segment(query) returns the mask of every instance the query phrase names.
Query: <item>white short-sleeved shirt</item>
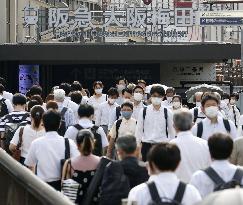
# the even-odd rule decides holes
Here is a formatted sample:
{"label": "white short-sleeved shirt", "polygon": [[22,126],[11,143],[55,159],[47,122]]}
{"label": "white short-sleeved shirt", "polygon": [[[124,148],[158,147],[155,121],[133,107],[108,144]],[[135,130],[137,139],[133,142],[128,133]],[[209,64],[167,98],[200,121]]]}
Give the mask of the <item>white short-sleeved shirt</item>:
{"label": "white short-sleeved shirt", "polygon": [[78,121],[78,111],[79,105],[72,101],[71,101],[70,97],[65,97],[64,102],[62,103],[64,107],[70,108],[73,112],[75,119],[75,121]]}
{"label": "white short-sleeved shirt", "polygon": [[134,104],[133,109],[133,111],[132,118],[134,118],[137,122],[138,116],[141,110],[145,107],[142,101],[137,105]]}
{"label": "white short-sleeved shirt", "polygon": [[[137,143],[145,142],[148,143],[158,143],[162,142],[169,141],[175,137],[175,134],[172,121],[173,115],[171,110],[162,106],[161,106],[159,110],[155,110],[153,105],[152,105],[147,106],[147,107],[145,119],[143,117],[143,108],[140,112],[138,117],[136,129],[135,136],[137,140]],[[165,113],[164,109],[167,109],[167,120],[168,136],[167,138],[166,131],[166,124]]]}
{"label": "white short-sleeved shirt", "polygon": [[[118,137],[124,136],[128,134],[135,136],[133,135],[135,135],[136,125],[136,120],[133,118],[129,118],[131,119],[127,120],[124,118],[122,118],[122,121],[118,131]],[[111,137],[111,138],[115,139],[117,134],[116,131],[116,125],[117,121],[116,121],[113,126],[109,133],[109,134]]]}
{"label": "white short-sleeved shirt", "polygon": [[211,159],[207,143],[207,141],[192,135],[191,131],[188,131],[184,132],[180,132],[177,134],[177,138],[174,139],[169,142],[175,144],[179,147],[181,155],[181,161],[177,169],[176,170],[176,174],[180,180],[185,181],[183,182],[188,183],[190,181],[191,177],[195,171],[197,171],[201,169],[206,169],[209,165],[210,167]]}
{"label": "white short-sleeved shirt", "polygon": [[[42,130],[37,131],[32,128],[31,125],[28,125],[24,126],[24,127],[22,139],[21,153],[21,157],[27,158],[26,157],[27,155],[32,142],[36,139],[45,135],[45,131],[44,127]],[[21,127],[20,127],[15,133],[10,143],[16,146],[18,145],[19,139],[19,135]]]}
{"label": "white short-sleeved shirt", "polygon": [[238,137],[242,137],[243,135],[243,131],[242,127],[243,123],[243,115],[241,115],[239,119],[239,123],[237,131],[237,135]]}
{"label": "white short-sleeved shirt", "polygon": [[98,107],[98,109],[96,113],[96,118],[95,123],[97,126],[106,125],[108,126],[109,124],[109,120],[111,113],[115,110],[118,105],[119,104],[115,103],[112,105],[111,106],[108,102],[105,102],[101,103]]}
{"label": "white short-sleeved shirt", "polygon": [[[67,107],[67,111],[65,112],[64,117],[65,122],[67,129],[70,125],[71,126],[77,123],[77,120],[72,109]],[[66,106],[64,106],[64,103],[62,103],[58,102],[57,105],[58,103],[58,110],[61,114],[62,109]]]}
{"label": "white short-sleeved shirt", "polygon": [[[207,140],[208,140],[208,138],[214,134],[219,132],[223,133],[228,134],[227,130],[226,129],[223,120],[223,118],[219,116],[218,117],[217,123],[213,124],[212,124],[210,119],[206,118],[202,120],[203,126],[203,132],[201,138]],[[234,124],[231,120],[229,120],[230,126],[230,135],[233,139],[237,137],[237,133],[236,128]],[[198,125],[196,123],[192,128],[192,134],[195,136],[197,136]]]}
{"label": "white short-sleeved shirt", "polygon": [[12,104],[13,94],[12,93],[5,91],[3,91],[3,98],[8,99]]}
{"label": "white short-sleeved shirt", "polygon": [[[153,175],[149,178],[149,182],[155,182],[156,187],[161,198],[175,199],[174,198],[175,194],[177,190],[179,184],[179,180],[176,175],[172,172],[165,172],[157,175]],[[152,201],[147,184],[143,183],[133,188],[130,192],[128,198],[128,204],[130,204],[134,201],[137,202],[137,205],[147,205]],[[187,205],[192,205],[200,201],[201,201],[201,197],[197,189],[193,186],[189,184],[188,184],[184,193],[184,195],[182,199],[182,204]]]}
{"label": "white short-sleeved shirt", "polygon": [[97,99],[94,95],[89,98],[88,104],[93,106],[94,108],[95,113],[94,114],[94,120],[96,119],[97,111],[100,104],[108,100],[106,99],[108,98],[106,94],[102,94],[102,96],[98,98]]}
{"label": "white short-sleeved shirt", "polygon": [[[30,167],[37,165],[37,176],[46,182],[50,182],[57,181],[61,179],[61,160],[65,158],[65,141],[63,137],[57,134],[59,133],[55,132],[47,132],[44,136],[37,139],[33,141],[31,145],[27,156],[25,162],[26,165]],[[80,155],[80,153],[77,148],[77,145],[71,140],[69,140],[70,148],[70,158],[75,157]]]}
{"label": "white short-sleeved shirt", "polygon": [[[215,187],[214,183],[207,175],[204,171],[200,170],[196,172],[195,172],[192,177],[190,183],[197,188],[203,198],[209,194],[212,193]],[[217,173],[225,182],[229,182],[233,177],[237,168],[238,167],[234,165],[229,163],[227,160],[216,160],[212,162],[211,166]],[[243,185],[243,181],[242,179],[241,185]]]}
{"label": "white short-sleeved shirt", "polygon": [[[69,127],[64,136],[66,138],[72,139],[76,144],[76,139],[78,132],[78,131],[75,127],[71,126],[72,127]],[[103,148],[108,146],[109,145],[107,137],[102,127],[99,127],[97,131],[97,133],[101,135],[102,145]],[[80,119],[78,124],[82,126],[84,129],[88,129],[93,127],[95,125],[90,120],[86,118],[81,118],[83,119]]]}

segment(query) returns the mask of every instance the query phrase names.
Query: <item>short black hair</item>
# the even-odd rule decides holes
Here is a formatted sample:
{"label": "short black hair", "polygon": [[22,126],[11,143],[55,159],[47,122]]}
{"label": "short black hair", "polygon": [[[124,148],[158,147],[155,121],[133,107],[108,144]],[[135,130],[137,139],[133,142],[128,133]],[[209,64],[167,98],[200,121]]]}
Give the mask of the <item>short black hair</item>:
{"label": "short black hair", "polygon": [[78,114],[80,118],[85,117],[89,118],[91,115],[94,115],[94,110],[93,106],[86,104],[82,105],[80,105],[78,109]]}
{"label": "short black hair", "polygon": [[166,93],[170,92],[174,92],[172,93],[175,94],[175,88],[171,87],[169,87],[166,89]]}
{"label": "short black hair", "polygon": [[93,87],[94,89],[96,85],[98,85],[102,87],[103,89],[104,86],[102,82],[100,81],[96,81],[93,83]]}
{"label": "short black hair", "polygon": [[69,95],[71,99],[71,101],[72,101],[79,105],[81,103],[82,99],[82,95],[80,91],[74,91],[69,94]]}
{"label": "short black hair", "polygon": [[43,122],[46,132],[53,131],[57,131],[59,129],[61,120],[61,116],[59,112],[52,110],[48,110],[45,114],[44,112],[43,118]]}
{"label": "short black hair", "polygon": [[37,105],[40,105],[38,101],[36,100],[30,100],[28,103],[27,110],[29,113],[32,108],[33,107]]}
{"label": "short black hair", "polygon": [[202,107],[204,107],[205,103],[209,100],[213,100],[216,101],[217,105],[218,104],[220,103],[218,97],[214,94],[216,93],[211,92],[207,92],[203,94],[201,102]]}
{"label": "short black hair", "polygon": [[42,89],[41,86],[37,85],[34,85],[30,88],[29,92],[30,90],[30,94],[31,96],[36,95],[40,95],[41,97],[42,93]]}
{"label": "short black hair", "polygon": [[123,104],[122,102],[121,108],[125,107],[123,106],[130,107],[133,111],[133,104],[130,102],[124,102]]}
{"label": "short black hair", "polygon": [[80,82],[78,81],[74,81],[71,85],[71,90],[74,91],[81,91],[82,90],[82,86]]}
{"label": "short black hair", "polygon": [[119,76],[116,81],[118,85],[119,83],[119,81],[123,80],[127,86],[128,82],[124,76]]}
{"label": "short black hair", "polygon": [[125,92],[130,93],[132,96],[132,90],[127,88],[126,88],[122,90],[122,94],[123,96]]}
{"label": "short black hair", "polygon": [[13,105],[25,105],[27,101],[26,97],[22,94],[18,93],[17,93],[15,94],[14,95],[12,101]]}
{"label": "short black hair", "polygon": [[226,99],[230,99],[230,95],[227,93],[223,93],[221,96],[221,97],[222,100]]}
{"label": "short black hair", "polygon": [[43,105],[44,102],[43,101],[42,97],[39,95],[32,95],[31,100],[35,100],[40,104],[38,105]]}
{"label": "short black hair", "polygon": [[0,93],[4,93],[2,92],[5,91],[5,88],[3,84],[0,84]]}
{"label": "short black hair", "polygon": [[127,154],[133,154],[136,150],[137,146],[136,139],[133,135],[126,135],[128,136],[123,136],[119,137],[116,141],[116,146],[117,148],[122,150]]}
{"label": "short black hair", "polygon": [[231,135],[220,133],[216,133],[209,137],[208,142],[209,149],[211,157],[216,160],[223,160],[228,159],[231,155],[233,148],[233,141],[230,136]]}
{"label": "short black hair", "polygon": [[239,98],[239,94],[237,93],[233,93],[230,95],[230,99],[231,97],[235,97],[238,102]]}
{"label": "short black hair", "polygon": [[65,91],[65,95],[68,96],[71,91],[71,85],[68,83],[62,83],[59,85],[59,89],[63,89]]}
{"label": "short black hair", "polygon": [[116,96],[119,97],[119,93],[117,89],[113,87],[111,87],[108,91],[107,93],[108,97],[112,96]]}
{"label": "short black hair", "polygon": [[155,85],[154,87],[153,85],[150,91],[150,95],[154,95],[152,94],[157,93],[161,96],[165,96],[165,91],[163,87],[158,85]]}
{"label": "short black hair", "polygon": [[139,88],[140,89],[142,89],[143,93],[145,93],[143,88],[141,86],[137,85],[133,88],[133,92],[134,94],[135,90]]}
{"label": "short black hair", "polygon": [[150,150],[147,156],[148,161],[151,168],[152,170],[154,164],[158,170],[159,169],[161,171],[175,171],[178,166],[181,159],[180,151],[177,145],[175,144],[170,143],[166,142],[164,142],[153,146]]}
{"label": "short black hair", "polygon": [[2,77],[0,77],[0,84],[3,84],[1,85],[6,86],[6,80]]}

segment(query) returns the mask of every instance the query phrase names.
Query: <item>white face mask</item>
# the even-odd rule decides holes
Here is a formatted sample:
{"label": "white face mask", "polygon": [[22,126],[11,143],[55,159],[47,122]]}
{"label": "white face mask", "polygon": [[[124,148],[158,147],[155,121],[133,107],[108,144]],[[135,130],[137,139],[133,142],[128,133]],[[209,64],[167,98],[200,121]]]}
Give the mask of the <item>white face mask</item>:
{"label": "white face mask", "polygon": [[101,88],[99,89],[95,89],[95,93],[98,94],[102,94],[103,89]]}
{"label": "white face mask", "polygon": [[229,104],[229,99],[224,99],[223,101],[227,104]]}
{"label": "white face mask", "polygon": [[173,107],[176,108],[180,108],[181,107],[181,103],[179,102],[172,102]]}
{"label": "white face mask", "polygon": [[113,105],[115,103],[116,99],[114,99],[108,98],[109,103]]}
{"label": "white face mask", "polygon": [[121,84],[117,85],[117,89],[120,93],[124,88],[125,90],[125,85]]}
{"label": "white face mask", "polygon": [[230,102],[231,105],[233,105],[237,102],[233,99],[231,99]]}
{"label": "white face mask", "polygon": [[215,118],[218,114],[218,110],[219,110],[217,106],[209,106],[211,107],[207,107],[205,110],[205,113],[207,117],[211,118]]}
{"label": "white face mask", "polygon": [[156,106],[161,104],[162,102],[162,98],[156,97],[151,97],[151,100],[152,104]]}
{"label": "white face mask", "polygon": [[143,99],[143,95],[140,93],[134,93],[134,100],[139,101],[141,101]]}
{"label": "white face mask", "polygon": [[201,102],[196,102],[196,107],[201,107]]}
{"label": "white face mask", "polygon": [[172,98],[174,97],[166,97],[167,100],[170,104],[172,102]]}

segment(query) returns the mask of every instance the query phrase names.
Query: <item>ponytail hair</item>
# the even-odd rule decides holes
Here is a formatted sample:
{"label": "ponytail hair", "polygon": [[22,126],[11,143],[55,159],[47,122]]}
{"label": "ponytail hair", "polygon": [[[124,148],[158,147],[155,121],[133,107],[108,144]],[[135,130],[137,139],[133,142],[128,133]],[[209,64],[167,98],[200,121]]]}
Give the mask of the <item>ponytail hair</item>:
{"label": "ponytail hair", "polygon": [[39,128],[39,127],[41,123],[42,117],[44,113],[44,109],[39,105],[36,105],[32,107],[30,113],[32,118],[34,122],[34,128]]}
{"label": "ponytail hair", "polygon": [[80,151],[83,156],[87,156],[91,154],[94,148],[94,137],[93,133],[89,130],[88,129],[84,129],[80,131],[79,132],[76,139],[78,147],[79,147]]}

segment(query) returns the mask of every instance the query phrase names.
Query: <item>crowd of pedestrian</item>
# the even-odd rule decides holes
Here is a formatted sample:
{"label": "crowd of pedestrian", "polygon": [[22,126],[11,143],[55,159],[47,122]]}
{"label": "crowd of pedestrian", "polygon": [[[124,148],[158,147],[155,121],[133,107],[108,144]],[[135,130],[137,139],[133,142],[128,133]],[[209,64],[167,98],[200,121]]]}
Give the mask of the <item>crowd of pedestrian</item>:
{"label": "crowd of pedestrian", "polygon": [[195,204],[199,202],[212,192],[243,185],[243,155],[243,118],[236,104],[239,98],[237,94],[221,94],[214,92],[195,92],[194,97],[194,106],[190,109],[184,104],[181,96],[177,94],[175,89],[158,84],[149,85],[143,80],[138,80],[136,84],[130,83],[123,76],[104,94],[104,84],[100,81],[94,82],[92,91],[83,88],[80,82],[66,83],[53,87],[50,93],[44,98],[42,89],[40,85],[33,85],[25,95],[19,93],[13,94],[7,91],[5,78],[0,78],[0,124],[1,148],[26,167],[32,170],[35,175],[55,189],[61,192],[76,204],[88,205],[98,204],[103,205],[120,205],[123,199],[127,199],[129,204],[145,205],[154,204]]}

